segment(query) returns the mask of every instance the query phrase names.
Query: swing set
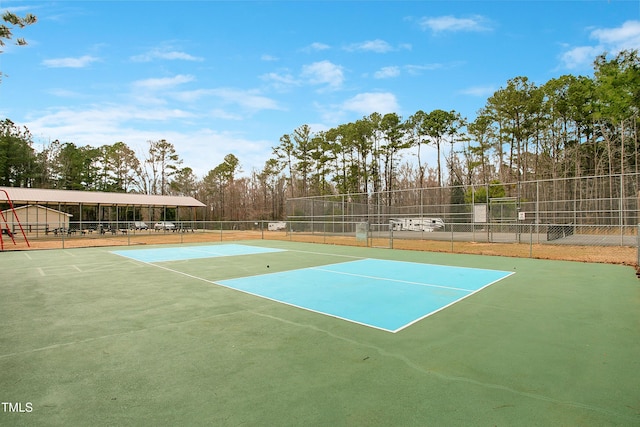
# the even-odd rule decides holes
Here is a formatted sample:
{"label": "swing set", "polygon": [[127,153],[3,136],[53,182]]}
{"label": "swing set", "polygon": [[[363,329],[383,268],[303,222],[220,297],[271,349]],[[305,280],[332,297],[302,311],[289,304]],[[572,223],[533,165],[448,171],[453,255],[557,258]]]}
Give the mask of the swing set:
{"label": "swing set", "polygon": [[[9,224],[7,217],[3,211],[0,211],[0,217],[2,221],[0,224],[0,251],[4,250],[4,245],[3,234],[7,234],[11,239],[14,245],[16,245],[16,241],[15,239],[14,232],[10,229]],[[0,191],[4,193],[10,208],[7,212],[9,211],[13,214],[14,220],[18,225],[21,233],[28,247],[30,247],[30,245],[18,216],[15,210],[12,202],[6,190],[0,190]]]}

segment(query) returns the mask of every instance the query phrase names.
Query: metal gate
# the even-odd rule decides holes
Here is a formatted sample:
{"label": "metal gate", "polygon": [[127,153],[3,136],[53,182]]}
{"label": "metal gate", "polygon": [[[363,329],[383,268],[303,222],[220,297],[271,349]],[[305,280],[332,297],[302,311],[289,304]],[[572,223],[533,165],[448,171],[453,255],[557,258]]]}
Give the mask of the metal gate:
{"label": "metal gate", "polygon": [[489,240],[492,242],[517,242],[519,229],[518,224],[518,198],[514,197],[489,198]]}

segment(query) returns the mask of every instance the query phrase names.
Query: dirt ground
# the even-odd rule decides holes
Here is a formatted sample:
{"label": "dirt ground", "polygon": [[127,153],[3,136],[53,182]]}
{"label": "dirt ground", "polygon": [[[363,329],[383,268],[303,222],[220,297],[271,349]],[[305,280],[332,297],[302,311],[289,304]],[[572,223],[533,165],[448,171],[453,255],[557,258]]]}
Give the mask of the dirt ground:
{"label": "dirt ground", "polygon": [[[280,232],[242,231],[227,231],[221,232],[173,233],[144,233],[110,236],[74,236],[66,238],[30,238],[28,246],[21,236],[16,236],[15,245],[7,236],[3,236],[4,250],[29,250],[132,245],[193,243],[231,241],[254,239],[279,240],[357,246],[389,247],[389,239],[371,239],[367,242],[357,240],[352,236],[315,235]],[[518,257],[557,260],[618,264],[638,267],[637,262],[638,253],[636,247],[618,246],[577,246],[546,244],[488,243],[407,239],[393,239],[393,249],[396,249]]]}
{"label": "dirt ground", "polygon": [[[394,238],[393,245],[394,249],[457,253],[500,256],[526,257],[542,259],[576,261],[583,262],[595,262],[636,266],[637,251],[635,247],[628,247],[612,246],[608,247],[596,246],[579,246],[540,244],[495,243],[459,242],[450,242],[431,240],[408,239],[402,240]],[[333,244],[355,245],[354,238],[301,236],[291,240]],[[374,239],[368,245],[379,247],[389,247],[389,242],[382,239]]]}

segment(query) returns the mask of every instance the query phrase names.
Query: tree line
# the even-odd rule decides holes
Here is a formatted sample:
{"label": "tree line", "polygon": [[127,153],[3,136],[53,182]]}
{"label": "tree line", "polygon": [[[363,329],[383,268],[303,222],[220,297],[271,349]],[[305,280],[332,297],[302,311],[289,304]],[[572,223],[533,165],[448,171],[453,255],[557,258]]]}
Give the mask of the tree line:
{"label": "tree line", "polygon": [[[186,195],[195,197],[209,206],[206,220],[281,219],[286,198],[336,194],[374,193],[413,188],[466,185],[639,172],[640,156],[638,140],[640,101],[640,59],[637,50],[625,50],[613,56],[604,53],[595,59],[593,77],[565,75],[538,85],[523,76],[513,78],[489,97],[472,122],[455,111],[418,111],[406,118],[394,113],[383,114],[375,113],[324,131],[314,132],[305,124],[282,136],[273,147],[272,156],[266,160],[263,168],[242,176],[241,161],[231,153],[201,179],[185,166],[173,144],[165,140],[150,141],[142,160],[123,142],[97,147],[80,147],[71,142],[54,141],[38,153],[33,147],[33,140],[28,128],[16,126],[9,118],[0,123],[0,185],[99,191]],[[424,160],[427,149],[435,150],[436,160],[432,165]],[[393,198],[386,198],[384,203],[393,204]]]}

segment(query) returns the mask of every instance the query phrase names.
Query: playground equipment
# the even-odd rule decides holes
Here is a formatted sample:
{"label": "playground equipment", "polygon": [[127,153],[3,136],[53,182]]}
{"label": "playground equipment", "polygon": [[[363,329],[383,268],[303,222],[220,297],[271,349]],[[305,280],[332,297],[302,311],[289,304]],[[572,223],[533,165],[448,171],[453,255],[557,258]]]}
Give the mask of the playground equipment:
{"label": "playground equipment", "polygon": [[[0,251],[4,250],[4,246],[3,235],[5,232],[10,238],[15,246],[16,243],[13,231],[10,229],[9,224],[5,215],[3,211],[0,211],[0,216],[2,220],[2,223],[0,223]],[[4,193],[10,208],[10,210],[14,217],[15,222],[17,223],[26,243],[29,248],[30,245],[23,228],[21,224],[18,216],[15,210],[12,202],[6,190],[0,190],[0,191]]]}

